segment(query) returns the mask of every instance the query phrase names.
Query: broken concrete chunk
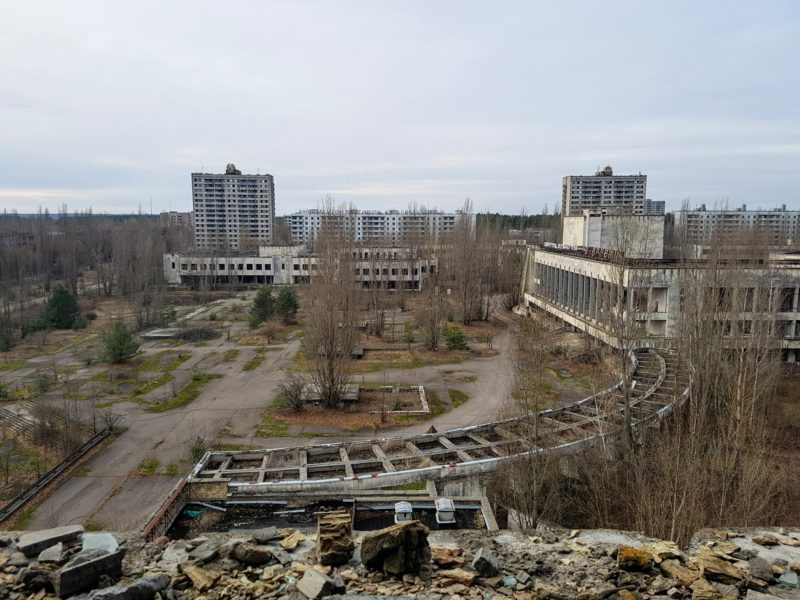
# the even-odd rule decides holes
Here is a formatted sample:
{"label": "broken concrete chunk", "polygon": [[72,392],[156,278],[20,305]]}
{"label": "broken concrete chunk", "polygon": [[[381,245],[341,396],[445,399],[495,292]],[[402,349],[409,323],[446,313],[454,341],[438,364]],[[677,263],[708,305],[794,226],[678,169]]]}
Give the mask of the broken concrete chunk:
{"label": "broken concrete chunk", "polygon": [[67,526],[27,533],[21,536],[17,544],[17,549],[28,557],[38,556],[40,552],[60,542],[69,542],[77,539],[84,531],[83,527],[79,525]]}
{"label": "broken concrete chunk", "polygon": [[764,559],[760,557],[755,557],[748,560],[748,565],[750,570],[751,576],[757,579],[762,580],[768,583],[773,581],[774,578],[770,564]]}
{"label": "broken concrete chunk", "polygon": [[674,558],[685,559],[685,556],[676,543],[671,541],[660,540],[656,542],[645,544],[644,548],[653,555],[654,561],[657,565],[663,560]]}
{"label": "broken concrete chunk", "polygon": [[431,550],[433,563],[434,561],[438,566],[447,568],[452,567],[463,567],[466,561],[461,548],[432,547]]}
{"label": "broken concrete chunk", "polygon": [[276,560],[283,566],[290,564],[293,560],[290,554],[280,548],[276,547],[271,547],[270,550]]}
{"label": "broken concrete chunk", "polygon": [[29,591],[34,592],[41,590],[52,588],[51,578],[52,571],[34,566],[21,569],[16,575],[15,581]]}
{"label": "broken concrete chunk", "polygon": [[115,538],[111,533],[100,532],[98,533],[83,533],[82,546],[84,550],[96,548],[104,550],[109,552],[113,552],[117,550],[119,546]]}
{"label": "broken concrete chunk", "polygon": [[96,587],[101,577],[107,580],[115,581],[119,579],[122,573],[122,560],[125,553],[125,549],[120,549],[115,552],[110,553],[97,549],[83,550],[57,572],[53,575],[53,585],[57,594],[63,598],[79,592],[90,590]]}
{"label": "broken concrete chunk", "polygon": [[617,554],[617,563],[619,568],[628,571],[645,571],[649,570],[653,563],[653,558],[650,552],[629,546],[619,546]]}
{"label": "broken concrete chunk", "polygon": [[724,596],[708,581],[701,577],[692,583],[690,587],[692,591],[692,600],[723,600]]}
{"label": "broken concrete chunk", "polygon": [[195,561],[201,564],[213,560],[219,552],[220,543],[216,541],[207,540],[194,548],[190,551],[188,556],[190,560]]}
{"label": "broken concrete chunk", "polygon": [[305,540],[305,537],[302,532],[294,530],[291,534],[281,540],[280,544],[283,549],[290,551],[294,550],[298,544]]}
{"label": "broken concrete chunk", "polygon": [[268,563],[273,557],[272,551],[267,547],[260,545],[245,543],[240,543],[235,546],[232,555],[235,559],[245,564],[252,565],[262,565]]}
{"label": "broken concrete chunk", "polygon": [[438,571],[438,575],[454,581],[461,584],[469,586],[474,582],[477,577],[476,573],[459,568],[443,570]]}
{"label": "broken concrete chunk", "polygon": [[317,558],[321,564],[326,565],[338,566],[347,563],[352,556],[355,546],[352,537],[351,516],[346,513],[337,513],[323,516],[319,518],[318,523],[316,546]]}
{"label": "broken concrete chunk", "polygon": [[255,542],[263,544],[275,539],[279,538],[278,532],[276,527],[272,526],[263,528],[250,532]]}
{"label": "broken concrete chunk", "polygon": [[421,570],[429,568],[431,559],[431,551],[427,540],[429,529],[423,524],[418,521],[410,521],[365,534],[361,544],[361,556],[363,564],[368,568],[380,570],[395,575],[401,575],[407,573],[417,573]]}
{"label": "broken concrete chunk", "polygon": [[737,584],[746,578],[746,573],[731,563],[722,559],[706,554],[693,557],[688,561],[689,565],[697,568],[707,580],[727,584]]}
{"label": "broken concrete chunk", "polygon": [[773,546],[780,544],[780,542],[777,537],[769,534],[764,534],[766,535],[754,536],[752,539],[753,542],[760,545],[768,547]]}
{"label": "broken concrete chunk", "polygon": [[180,566],[180,571],[190,579],[194,588],[200,592],[204,592],[214,586],[219,579],[220,575],[196,565],[186,564]]}
{"label": "broken concrete chunk", "polygon": [[42,551],[38,557],[38,562],[42,564],[50,563],[61,564],[64,560],[63,552],[64,548],[63,543],[60,542]]}
{"label": "broken concrete chunk", "polygon": [[689,587],[694,581],[701,577],[701,575],[699,571],[687,568],[680,564],[679,560],[673,559],[669,559],[667,560],[663,560],[659,565],[662,572],[667,576],[671,578],[676,579],[685,587]]}
{"label": "broken concrete chunk", "polygon": [[314,569],[307,569],[304,575],[297,584],[297,589],[311,600],[317,600],[334,593],[335,584],[332,578]]}
{"label": "broken concrete chunk", "polygon": [[164,574],[159,574],[144,577],[131,583],[125,584],[119,584],[106,588],[95,590],[89,593],[87,600],[150,600],[154,597],[156,593],[164,590],[170,585],[170,579],[168,575]]}
{"label": "broken concrete chunk", "polygon": [[794,571],[791,570],[786,572],[778,578],[778,583],[792,589],[798,588],[798,574]]}
{"label": "broken concrete chunk", "polygon": [[500,568],[497,560],[487,549],[482,547],[477,552],[471,564],[472,568],[474,569],[484,577],[492,577],[498,575]]}

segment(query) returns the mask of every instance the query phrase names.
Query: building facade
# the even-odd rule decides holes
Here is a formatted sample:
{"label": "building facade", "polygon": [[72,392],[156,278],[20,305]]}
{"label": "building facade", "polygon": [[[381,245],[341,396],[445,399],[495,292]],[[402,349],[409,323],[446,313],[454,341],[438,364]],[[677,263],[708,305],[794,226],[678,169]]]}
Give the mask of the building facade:
{"label": "building facade", "polygon": [[647,176],[642,174],[632,175],[614,175],[610,165],[590,176],[573,175],[564,177],[562,183],[562,216],[578,215],[585,210],[596,212],[622,212],[632,214],[664,214],[664,202],[648,200],[646,196]]}
{"label": "building facade", "polygon": [[[338,231],[350,231],[355,242],[383,241],[389,243],[399,243],[411,241],[439,240],[442,235],[455,229],[457,221],[463,214],[459,211],[448,213],[433,210],[415,211],[364,211],[352,210],[331,213],[319,210],[308,210],[294,213],[284,217],[291,232],[292,242],[296,244],[308,244],[313,242],[324,228],[332,228]],[[469,215],[474,226],[475,215]]]}
{"label": "building facade", "polygon": [[[640,347],[669,347],[676,335],[682,308],[681,287],[701,278],[693,277],[692,270],[708,268],[706,261],[625,260],[586,248],[536,248],[528,246],[522,281],[523,302],[525,306],[543,310],[567,324],[612,346],[618,346],[614,323],[619,323],[618,310],[626,311],[635,327],[633,335],[637,338],[633,345]],[[800,360],[800,254],[774,255],[771,260],[760,264],[729,262],[722,271],[736,275],[722,280],[736,282],[736,287],[711,288],[715,302],[727,301],[731,308],[714,313],[733,348],[738,337],[751,330],[754,320],[764,321],[765,313],[734,299],[769,298],[769,318],[774,320],[774,335],[785,360],[792,362]],[[624,306],[617,306],[620,297]]]}
{"label": "building facade", "polygon": [[661,215],[612,215],[587,211],[580,215],[563,217],[562,230],[562,241],[564,245],[615,250],[630,258],[662,259],[664,254],[664,227],[665,217]]}
{"label": "building facade", "polygon": [[741,207],[730,210],[707,210],[705,205],[689,210],[681,210],[676,213],[675,224],[676,234],[686,243],[704,247],[714,239],[725,242],[736,242],[743,233],[753,233],[769,246],[780,248],[797,247],[800,242],[800,211],[786,210],[786,205],[770,210],[749,210],[744,203]]}
{"label": "building facade", "polygon": [[236,250],[272,243],[274,230],[275,196],[273,177],[269,175],[244,175],[232,164],[228,164],[224,174],[192,173],[192,192],[196,247]]}
{"label": "building facade", "polygon": [[194,215],[192,211],[186,212],[170,211],[168,212],[161,212],[159,216],[159,221],[161,226],[167,228],[190,227],[194,227]]}
{"label": "building facade", "polygon": [[[236,252],[212,252],[170,253],[163,255],[165,281],[171,285],[188,285],[195,288],[202,286],[249,285],[292,285],[308,283],[317,271],[317,257],[302,245],[286,246],[262,246],[256,253]],[[436,258],[421,258],[409,248],[385,247],[362,247],[352,249],[353,283],[362,288],[378,288],[390,290],[421,290],[426,277],[437,270]]]}

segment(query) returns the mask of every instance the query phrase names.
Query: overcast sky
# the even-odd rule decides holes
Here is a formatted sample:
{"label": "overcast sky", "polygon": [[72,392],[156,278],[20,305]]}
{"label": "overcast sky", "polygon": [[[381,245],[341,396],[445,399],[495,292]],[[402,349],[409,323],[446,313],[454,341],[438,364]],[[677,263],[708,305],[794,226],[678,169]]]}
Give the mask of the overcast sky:
{"label": "overcast sky", "polygon": [[277,214],[315,207],[325,193],[364,209],[406,208],[411,202],[449,210],[471,197],[477,210],[533,213],[560,204],[562,175],[592,173],[609,162],[617,173],[647,173],[649,196],[677,209],[682,201],[747,203],[749,207],[800,206],[800,1],[513,2],[509,1],[319,1],[41,1],[7,3],[0,19],[0,208],[32,213],[40,206],[113,212],[190,210],[190,172],[220,172],[232,161],[245,173],[268,172],[275,177]]}

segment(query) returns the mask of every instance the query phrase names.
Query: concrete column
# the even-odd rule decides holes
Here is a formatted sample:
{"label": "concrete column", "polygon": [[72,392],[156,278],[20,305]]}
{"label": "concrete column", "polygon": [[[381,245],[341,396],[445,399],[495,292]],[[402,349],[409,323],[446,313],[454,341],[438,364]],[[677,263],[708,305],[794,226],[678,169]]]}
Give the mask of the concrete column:
{"label": "concrete column", "polygon": [[589,286],[588,277],[584,275],[581,275],[581,286],[580,290],[581,294],[580,300],[581,312],[584,316],[588,311],[588,298]]}
{"label": "concrete column", "polygon": [[568,296],[567,307],[571,310],[575,310],[575,285],[576,281],[574,272],[569,272],[568,275],[569,281],[568,292]]}

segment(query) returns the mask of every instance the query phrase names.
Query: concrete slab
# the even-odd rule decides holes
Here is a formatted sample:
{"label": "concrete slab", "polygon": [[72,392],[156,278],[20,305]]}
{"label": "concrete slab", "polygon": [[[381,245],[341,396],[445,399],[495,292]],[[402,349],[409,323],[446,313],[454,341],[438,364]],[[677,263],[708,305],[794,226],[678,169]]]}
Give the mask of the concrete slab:
{"label": "concrete slab", "polygon": [[21,536],[17,544],[18,550],[29,557],[37,556],[44,550],[61,542],[67,542],[75,540],[85,531],[81,525],[71,525],[27,533]]}

